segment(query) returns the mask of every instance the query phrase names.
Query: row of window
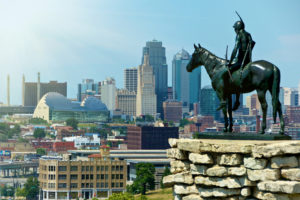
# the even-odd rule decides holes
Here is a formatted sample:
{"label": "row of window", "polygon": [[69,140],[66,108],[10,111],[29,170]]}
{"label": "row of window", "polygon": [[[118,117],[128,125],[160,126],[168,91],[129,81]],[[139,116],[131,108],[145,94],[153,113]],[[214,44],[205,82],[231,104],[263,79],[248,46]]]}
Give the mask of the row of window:
{"label": "row of window", "polygon": [[[111,166],[111,171],[123,171],[124,169],[124,167],[122,166]],[[94,167],[92,166],[82,166],[81,169],[81,171],[93,171],[94,169]],[[97,166],[96,169],[98,171],[108,171],[108,166]],[[67,166],[58,166],[58,171],[67,171]],[[56,169],[56,166],[48,166],[48,171],[53,171],[53,173]],[[70,169],[70,171],[78,171],[78,166],[71,166]],[[47,169],[47,166],[41,166],[42,169],[45,170]]]}
{"label": "row of window", "polygon": [[[109,179],[109,174],[97,174],[96,179],[106,180]],[[89,179],[93,180],[94,179],[94,175],[92,174],[82,174],[81,177],[82,180]],[[118,179],[123,180],[124,176],[123,174],[111,174],[111,179]],[[58,180],[65,180],[67,179],[67,175],[65,174],[59,174],[58,176]],[[56,176],[55,174],[49,174],[48,176],[48,180],[55,180]],[[78,175],[76,174],[71,174],[70,177],[71,180],[76,180],[78,179]],[[44,174],[42,174],[43,179],[46,179],[46,175]]]}
{"label": "row of window", "polygon": [[[110,184],[112,188],[116,188],[123,187],[124,186],[123,182],[114,182]],[[103,183],[105,182],[98,183],[100,182],[96,183],[96,187],[99,188],[108,188],[108,184],[107,182]],[[94,184],[92,183],[81,183],[81,188],[93,188],[94,186]],[[67,188],[67,183],[59,183],[58,186],[58,188]],[[78,188],[78,184],[76,183],[71,183],[70,186],[72,188]],[[48,183],[48,188],[55,188],[55,183]],[[44,187],[46,186],[46,183],[43,183]]]}

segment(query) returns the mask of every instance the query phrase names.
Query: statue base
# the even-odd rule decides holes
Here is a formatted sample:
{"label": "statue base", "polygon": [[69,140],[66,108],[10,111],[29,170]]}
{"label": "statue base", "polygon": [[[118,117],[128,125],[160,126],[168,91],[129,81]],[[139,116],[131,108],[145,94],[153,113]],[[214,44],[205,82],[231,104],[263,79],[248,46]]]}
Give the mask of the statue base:
{"label": "statue base", "polygon": [[217,139],[236,140],[289,140],[293,139],[291,137],[287,135],[274,134],[264,133],[266,134],[250,133],[235,133],[217,132],[201,132],[196,136],[198,136],[197,139]]}

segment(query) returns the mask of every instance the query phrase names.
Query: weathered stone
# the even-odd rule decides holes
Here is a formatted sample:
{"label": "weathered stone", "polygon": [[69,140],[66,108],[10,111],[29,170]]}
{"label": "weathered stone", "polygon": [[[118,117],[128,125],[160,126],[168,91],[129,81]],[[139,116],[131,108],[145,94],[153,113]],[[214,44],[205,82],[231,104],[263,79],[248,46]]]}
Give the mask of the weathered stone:
{"label": "weathered stone", "polygon": [[282,142],[281,140],[281,142],[269,144],[261,144],[257,145],[253,148],[252,153],[253,157],[261,158],[262,157],[270,157],[287,154],[299,154],[300,152],[300,141],[292,141]]}
{"label": "weathered stone", "polygon": [[177,147],[177,143],[178,139],[174,138],[169,138],[168,141],[171,148],[176,148]]}
{"label": "weathered stone", "polygon": [[182,172],[184,173],[179,173],[171,175],[165,176],[163,179],[163,183],[166,187],[174,185],[176,183],[193,184],[194,182],[194,180],[191,174],[192,173],[186,172]]}
{"label": "weathered stone", "polygon": [[198,187],[199,192],[201,197],[226,197],[235,195],[239,195],[240,193],[240,189],[236,189],[220,188],[206,188]]}
{"label": "weathered stone", "polygon": [[260,181],[273,180],[278,180],[280,177],[280,171],[277,169],[271,169],[255,170],[247,169],[247,173],[248,177],[251,181],[257,181],[262,180]]}
{"label": "weathered stone", "polygon": [[242,167],[229,167],[228,170],[228,175],[238,176],[242,176],[246,174],[247,171],[245,167],[241,166]]}
{"label": "weathered stone", "polygon": [[189,160],[196,164],[213,164],[213,160],[211,156],[207,154],[206,154],[190,153],[189,156]]}
{"label": "weathered stone", "polygon": [[184,160],[188,158],[187,153],[178,149],[174,148],[170,148],[172,149],[167,149],[167,157],[169,158],[173,158],[181,160]]}
{"label": "weathered stone", "polygon": [[281,169],[281,173],[282,177],[283,177],[290,180],[296,181],[300,181],[300,169],[298,168],[294,169]]}
{"label": "weathered stone", "polygon": [[244,165],[246,168],[255,169],[263,169],[265,168],[267,164],[267,160],[265,159],[256,159],[252,157],[251,157],[246,158],[245,156],[244,161]]}
{"label": "weathered stone", "polygon": [[239,154],[224,154],[222,155],[217,157],[217,163],[220,165],[224,165],[233,166],[241,164],[242,160],[242,156]]}
{"label": "weathered stone", "polygon": [[264,182],[259,182],[257,186],[259,190],[272,192],[285,193],[295,194],[296,193],[300,193],[300,182],[292,181],[266,181]]}
{"label": "weathered stone", "polygon": [[290,168],[294,167],[298,167],[298,161],[296,157],[295,156],[292,156],[288,157],[275,157],[271,158],[271,168],[279,168],[290,167]]}
{"label": "weathered stone", "polygon": [[259,199],[268,200],[298,200],[300,196],[299,194],[284,194],[272,193],[260,191],[256,189],[257,190],[254,190],[253,196]]}
{"label": "weathered stone", "polygon": [[206,171],[206,174],[209,176],[216,176],[220,177],[227,176],[227,169],[225,167],[216,165],[217,166],[214,166],[210,168],[209,167]]}
{"label": "weathered stone", "polygon": [[192,195],[185,196],[181,199],[184,200],[203,200],[203,198],[202,198],[198,195],[194,194],[190,194]]}
{"label": "weathered stone", "polygon": [[236,177],[238,178],[230,177],[223,178],[215,177],[208,177],[198,176],[196,177],[195,178],[195,183],[198,184],[208,186],[226,187],[229,188],[240,188],[246,186],[251,186],[254,184],[246,178],[242,177],[244,178]]}
{"label": "weathered stone", "polygon": [[207,144],[202,142],[201,140],[193,139],[180,139],[177,141],[177,145],[178,149],[195,153],[207,152],[211,152],[211,144]]}
{"label": "weathered stone", "polygon": [[237,177],[239,181],[242,186],[256,186],[256,183],[251,181],[246,177],[245,176],[243,177]]}
{"label": "weathered stone", "polygon": [[190,164],[190,170],[192,175],[206,175],[207,166],[204,165]]}
{"label": "weathered stone", "polygon": [[183,171],[187,171],[190,170],[190,162],[186,161],[175,160],[171,160],[170,164],[171,166],[171,170],[170,168],[171,173],[178,173]]}
{"label": "weathered stone", "polygon": [[244,188],[242,188],[241,191],[241,195],[246,197],[251,195],[251,189],[248,187]]}
{"label": "weathered stone", "polygon": [[174,185],[174,190],[175,194],[197,194],[199,193],[195,185],[190,186],[184,185],[176,185],[178,184]]}

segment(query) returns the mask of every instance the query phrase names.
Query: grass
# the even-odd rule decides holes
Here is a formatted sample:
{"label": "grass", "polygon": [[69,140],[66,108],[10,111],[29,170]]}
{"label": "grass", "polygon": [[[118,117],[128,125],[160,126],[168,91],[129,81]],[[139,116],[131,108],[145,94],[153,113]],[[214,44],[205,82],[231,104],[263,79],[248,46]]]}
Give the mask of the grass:
{"label": "grass", "polygon": [[[173,197],[172,188],[164,188],[166,189],[162,189],[150,191],[149,190],[146,194],[147,200],[171,200],[175,197]],[[141,195],[136,195],[136,197],[138,197]]]}

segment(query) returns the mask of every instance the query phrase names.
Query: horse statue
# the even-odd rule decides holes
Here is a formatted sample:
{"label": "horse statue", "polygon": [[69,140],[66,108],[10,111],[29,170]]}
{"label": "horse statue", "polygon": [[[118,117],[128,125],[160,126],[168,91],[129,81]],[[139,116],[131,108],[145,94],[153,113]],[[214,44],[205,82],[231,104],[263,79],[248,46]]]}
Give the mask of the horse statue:
{"label": "horse statue", "polygon": [[[189,73],[199,66],[204,66],[212,82],[212,86],[221,102],[227,102],[225,106],[221,106],[225,123],[224,132],[232,132],[233,121],[232,118],[232,94],[244,93],[248,93],[256,90],[263,113],[263,120],[260,134],[264,134],[266,127],[267,104],[265,96],[268,90],[272,96],[273,116],[274,123],[276,123],[277,112],[280,120],[280,129],[279,134],[284,134],[284,123],[281,106],[279,99],[280,79],[280,70],[276,66],[269,62],[264,60],[260,60],[248,63],[247,65],[233,72],[231,76],[228,76],[229,71],[227,66],[228,60],[220,58],[198,44],[198,47],[194,44],[195,49],[191,59],[186,68]],[[233,107],[238,107],[239,103],[236,100],[236,105]],[[227,111],[229,116],[229,129],[228,126],[228,120]]]}

